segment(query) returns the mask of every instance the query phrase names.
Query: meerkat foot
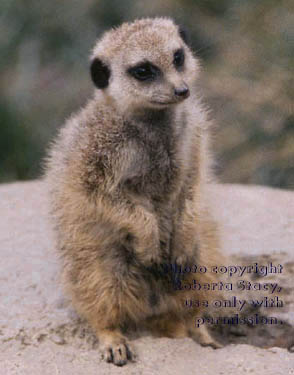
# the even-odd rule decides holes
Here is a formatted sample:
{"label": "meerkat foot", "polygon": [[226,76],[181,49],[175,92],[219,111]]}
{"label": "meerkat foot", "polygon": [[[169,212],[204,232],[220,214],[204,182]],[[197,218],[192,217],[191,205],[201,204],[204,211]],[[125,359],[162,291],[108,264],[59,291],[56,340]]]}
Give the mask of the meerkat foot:
{"label": "meerkat foot", "polygon": [[109,363],[112,363],[118,366],[124,366],[129,361],[127,360],[134,361],[135,357],[134,353],[133,352],[130,348],[128,343],[118,343],[120,344],[111,345],[101,348],[101,351],[102,359]]}
{"label": "meerkat foot", "polygon": [[223,347],[223,345],[221,344],[211,336],[206,327],[202,326],[200,326],[196,332],[196,327],[191,333],[191,335],[192,339],[199,343],[200,345],[205,346],[210,346],[214,349],[219,349]]}
{"label": "meerkat foot", "polygon": [[104,332],[103,335],[100,335],[100,348],[101,356],[106,362],[115,364],[117,366],[122,366],[126,365],[128,361],[135,361],[136,356],[131,346],[124,337],[119,334],[118,335]]}

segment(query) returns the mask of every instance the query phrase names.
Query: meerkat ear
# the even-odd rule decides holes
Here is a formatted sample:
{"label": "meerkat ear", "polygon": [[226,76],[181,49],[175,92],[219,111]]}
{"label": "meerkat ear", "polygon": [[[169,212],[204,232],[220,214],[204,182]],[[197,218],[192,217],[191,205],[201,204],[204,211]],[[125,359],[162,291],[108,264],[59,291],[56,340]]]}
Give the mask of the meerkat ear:
{"label": "meerkat ear", "polygon": [[190,45],[190,41],[187,35],[187,32],[185,28],[181,26],[179,28],[179,34],[183,41],[188,45]]}
{"label": "meerkat ear", "polygon": [[102,89],[106,88],[108,86],[111,73],[109,68],[102,60],[98,58],[94,58],[91,63],[90,69],[92,81],[93,81],[97,88]]}

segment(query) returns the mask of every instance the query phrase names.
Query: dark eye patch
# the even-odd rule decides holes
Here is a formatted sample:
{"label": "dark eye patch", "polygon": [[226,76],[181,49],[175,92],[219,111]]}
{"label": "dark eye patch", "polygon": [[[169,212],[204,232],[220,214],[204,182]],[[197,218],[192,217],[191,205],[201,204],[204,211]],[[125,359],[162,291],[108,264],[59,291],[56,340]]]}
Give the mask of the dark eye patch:
{"label": "dark eye patch", "polygon": [[97,88],[102,89],[106,88],[108,86],[111,73],[110,69],[107,64],[104,63],[101,59],[97,57],[92,61],[90,69],[92,79]]}
{"label": "dark eye patch", "polygon": [[140,63],[135,66],[128,69],[128,73],[136,79],[140,81],[149,81],[153,80],[161,74],[161,70],[151,63],[147,61],[147,62]]}
{"label": "dark eye patch", "polygon": [[184,65],[185,57],[183,49],[178,49],[174,54],[173,62],[174,66],[178,69],[182,67]]}

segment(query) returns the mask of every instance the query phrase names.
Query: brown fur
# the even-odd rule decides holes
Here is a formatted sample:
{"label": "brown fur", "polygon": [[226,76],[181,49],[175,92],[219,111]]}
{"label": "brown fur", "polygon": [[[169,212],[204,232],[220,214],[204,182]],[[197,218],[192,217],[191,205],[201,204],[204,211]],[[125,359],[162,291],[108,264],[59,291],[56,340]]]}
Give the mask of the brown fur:
{"label": "brown fur", "polygon": [[[201,316],[201,310],[185,310],[184,305],[185,298],[210,299],[208,295],[198,292],[179,291],[173,288],[174,276],[171,272],[164,273],[160,263],[201,264],[209,267],[219,262],[219,244],[216,224],[212,219],[206,193],[209,188],[210,177],[209,146],[209,124],[200,103],[195,94],[194,82],[198,72],[198,62],[180,36],[178,28],[170,19],[157,18],[136,21],[106,33],[94,49],[92,58],[99,57],[110,68],[111,74],[109,85],[101,90],[96,90],[94,97],[85,108],[66,122],[52,148],[48,161],[46,178],[51,191],[51,201],[57,236],[59,252],[62,256],[63,274],[66,288],[76,309],[88,320],[99,339],[102,351],[106,360],[121,366],[133,357],[133,352],[122,333],[122,328],[130,323],[148,327],[155,332],[173,336],[192,336],[204,344],[217,345],[204,329],[195,329],[193,322],[194,316]],[[125,72],[128,67],[147,59],[162,70],[164,76],[152,83],[138,82]],[[173,65],[173,52],[178,48],[183,48],[185,55],[184,69],[177,71]],[[203,274],[186,274],[184,282],[192,282],[195,278],[201,283],[215,281],[210,272]],[[183,101],[174,97],[174,89],[184,83],[190,88],[191,96]],[[151,100],[173,102],[162,106],[149,104]]]}

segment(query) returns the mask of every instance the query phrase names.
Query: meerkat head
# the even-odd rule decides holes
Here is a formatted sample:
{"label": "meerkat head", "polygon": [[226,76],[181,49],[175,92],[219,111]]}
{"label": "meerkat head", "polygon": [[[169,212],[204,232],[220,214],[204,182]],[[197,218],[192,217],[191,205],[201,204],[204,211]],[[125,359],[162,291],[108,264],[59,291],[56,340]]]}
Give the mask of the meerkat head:
{"label": "meerkat head", "polygon": [[181,103],[189,96],[191,86],[195,80],[198,69],[198,62],[187,45],[185,36],[181,29],[170,19],[165,18],[140,19],[132,23],[124,23],[120,27],[107,32],[96,44],[91,57],[91,76],[95,85],[107,99],[113,101],[115,105],[122,113],[142,108],[163,108]]}

